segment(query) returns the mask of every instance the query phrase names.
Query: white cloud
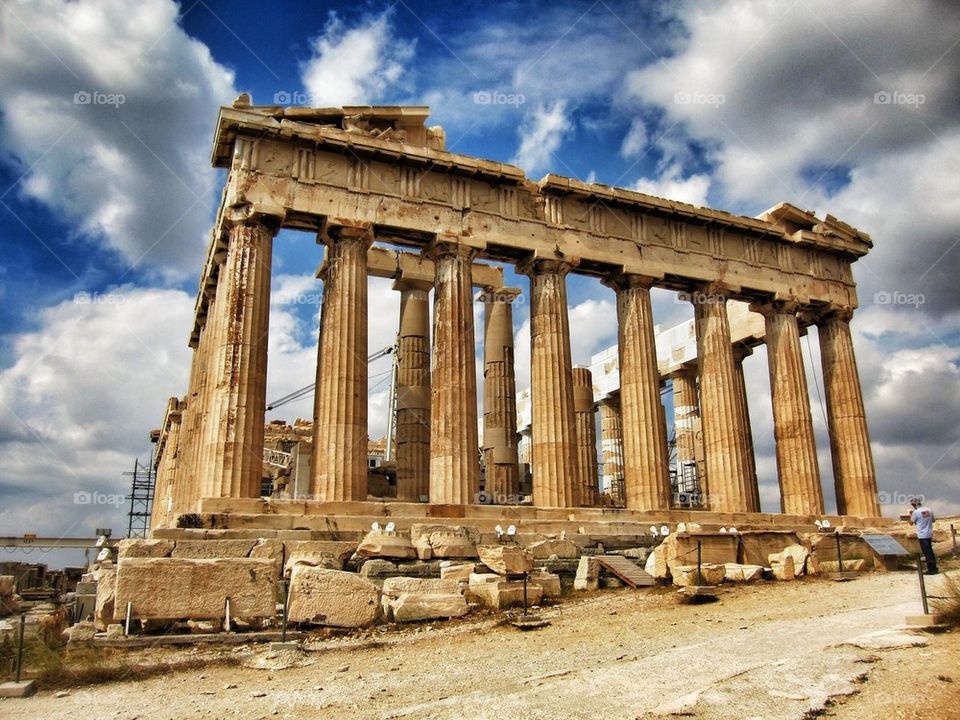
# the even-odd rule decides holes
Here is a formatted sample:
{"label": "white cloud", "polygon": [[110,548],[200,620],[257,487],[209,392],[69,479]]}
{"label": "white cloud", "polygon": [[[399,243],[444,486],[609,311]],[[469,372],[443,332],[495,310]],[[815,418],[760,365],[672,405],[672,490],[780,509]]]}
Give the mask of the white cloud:
{"label": "white cloud", "polygon": [[313,56],[301,66],[301,74],[313,106],[330,106],[372,104],[397,96],[406,86],[407,64],[414,56],[414,42],[394,38],[389,10],[375,17],[369,17],[356,27],[346,29],[342,20],[332,11],[323,32],[312,41]]}
{"label": "white cloud", "polygon": [[105,2],[51,0],[31,3],[5,3],[0,11],[0,21],[5,29],[0,45],[0,108],[2,115],[0,138],[6,154],[24,175],[18,192],[42,202],[89,237],[101,241],[130,264],[142,264],[178,278],[196,271],[206,247],[215,195],[216,172],[209,166],[211,128],[219,105],[229,103],[235,95],[233,73],[213,60],[207,47],[189,36],[177,25],[178,5],[168,0],[112,0]]}
{"label": "white cloud", "polygon": [[681,170],[678,164],[672,164],[665,169],[657,179],[640,178],[633,184],[632,189],[651,195],[704,207],[707,203],[707,196],[711,183],[710,176],[703,174],[696,174],[685,178],[681,177]]}
{"label": "white cloud", "polygon": [[633,120],[627,134],[624,138],[621,145],[620,152],[621,156],[628,159],[632,159],[640,156],[647,150],[649,140],[645,124],[643,120],[638,118]]}
{"label": "white cloud", "polygon": [[565,135],[571,130],[572,126],[566,114],[566,101],[558,100],[548,106],[541,105],[533,109],[527,123],[520,129],[520,144],[516,154],[511,162],[520,166],[530,175],[545,170],[549,170],[556,162],[552,156],[558,149]]}

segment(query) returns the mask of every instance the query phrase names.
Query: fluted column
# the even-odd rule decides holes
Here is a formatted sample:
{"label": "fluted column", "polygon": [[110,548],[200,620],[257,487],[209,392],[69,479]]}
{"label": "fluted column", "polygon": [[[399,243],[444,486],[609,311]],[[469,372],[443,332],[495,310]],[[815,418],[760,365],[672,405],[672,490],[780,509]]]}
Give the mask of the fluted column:
{"label": "fluted column", "polygon": [[781,509],[784,513],[798,515],[823,514],[824,506],[815,444],[813,424],[801,348],[796,304],[779,301],[751,307],[765,316],[765,330],[772,400],[777,463],[781,494]]}
{"label": "fluted column", "polygon": [[482,295],[485,306],[484,349],[484,386],[483,447],[485,474],[485,492],[496,503],[517,503],[519,494],[519,468],[514,347],[512,304],[521,291],[514,288],[486,288]]}
{"label": "fluted column", "polygon": [[215,320],[218,324],[216,356],[211,383],[210,425],[214,438],[207,448],[214,456],[205,470],[213,470],[207,487],[215,497],[258,498],[261,490],[271,274],[272,239],[277,226],[272,219],[257,216],[237,222],[230,227],[227,254],[218,283]]}
{"label": "fluted column", "polygon": [[220,496],[219,484],[214,479],[219,477],[222,464],[222,453],[217,445],[218,432],[217,391],[217,378],[224,363],[223,336],[227,321],[226,302],[228,291],[227,283],[224,279],[225,263],[220,263],[218,275],[219,280],[210,295],[201,347],[205,346],[203,368],[197,405],[199,428],[199,438],[195,453],[195,478],[193,482],[196,493],[195,499]]}
{"label": "fluted column", "polygon": [[476,501],[479,490],[479,452],[475,350],[475,333],[472,300],[472,261],[476,254],[475,249],[449,241],[437,241],[428,252],[436,264],[431,417],[430,478],[430,502],[441,504],[468,504]]}
{"label": "fluted column", "polygon": [[707,284],[690,293],[689,298],[693,304],[697,338],[701,418],[704,441],[704,453],[709,492],[706,501],[709,509],[718,512],[749,512],[752,494],[749,478],[749,462],[745,456],[741,439],[745,431],[739,405],[734,360],[726,304],[728,296],[725,289],[717,285]]}
{"label": "fluted column", "polygon": [[748,464],[748,475],[750,495],[750,504],[749,508],[751,512],[760,512],[760,504],[759,487],[756,466],[755,454],[743,366],[744,359],[753,353],[752,348],[739,344],[734,346],[734,363],[737,397],[741,422],[744,429],[741,439],[743,446],[743,452]]}
{"label": "fluted column", "polygon": [[184,408],[181,421],[181,455],[174,474],[173,485],[173,504],[169,520],[173,523],[177,514],[192,511],[195,503],[199,496],[198,475],[198,463],[201,444],[202,425],[201,398],[207,370],[206,322],[200,328],[197,344],[193,349],[190,375],[187,393],[184,398]]}
{"label": "fluted column", "polygon": [[367,413],[367,358],[368,354],[367,331],[368,294],[367,285],[367,252],[374,237],[369,226],[330,225],[319,239],[326,245],[325,258],[319,274],[324,283],[320,325],[314,417],[310,495],[318,501],[365,501],[367,496],[368,440]]}
{"label": "fluted column", "polygon": [[396,472],[398,500],[417,502],[429,496],[430,452],[430,407],[431,401],[430,356],[429,292],[433,285],[426,282],[400,279],[394,283],[394,289],[401,292],[397,357],[396,400]]}
{"label": "fluted column", "polygon": [[699,401],[697,389],[697,370],[695,364],[681,368],[670,375],[673,387],[674,425],[676,459],[678,475],[682,475],[682,467],[693,463],[695,469],[700,496],[707,494],[705,471],[703,465],[702,435],[700,417]]}
{"label": "fluted column", "polygon": [[596,442],[596,430],[592,374],[588,367],[574,367],[572,375],[573,379],[578,471],[581,482],[579,486],[574,488],[575,505],[587,507],[596,506],[598,499],[598,472]]}
{"label": "fluted column", "polygon": [[577,463],[571,355],[565,276],[573,267],[572,263],[554,260],[533,259],[517,268],[531,277],[531,398],[533,501],[537,507],[569,507],[574,505],[574,486],[580,483]]}
{"label": "fluted column", "polygon": [[853,310],[845,308],[829,311],[818,320],[818,329],[827,408],[827,414],[838,509],[838,513],[863,517],[879,517],[881,513],[877,491],[876,478],[862,394],[849,324]]}
{"label": "fluted column", "polygon": [[665,510],[670,508],[670,489],[665,414],[661,401],[650,290],[656,279],[637,275],[616,275],[604,281],[617,292],[619,365],[620,371],[620,403],[623,426],[624,470],[627,509],[635,510]]}
{"label": "fluted column", "polygon": [[603,485],[613,499],[621,504],[625,502],[623,483],[623,446],[622,425],[619,398],[607,397],[598,402],[601,422],[601,458],[603,465]]}

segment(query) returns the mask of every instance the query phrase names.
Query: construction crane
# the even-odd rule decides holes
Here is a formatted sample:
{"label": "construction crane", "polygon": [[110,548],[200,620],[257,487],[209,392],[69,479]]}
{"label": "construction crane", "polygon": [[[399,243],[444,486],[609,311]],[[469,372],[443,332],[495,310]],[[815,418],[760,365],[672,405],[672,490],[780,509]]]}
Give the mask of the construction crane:
{"label": "construction crane", "polygon": [[[309,395],[314,392],[316,383],[314,382],[301,388],[268,404],[266,410],[273,410],[301,398]],[[374,353],[367,358],[367,363],[372,362],[395,352],[397,346],[391,345],[380,350]]]}

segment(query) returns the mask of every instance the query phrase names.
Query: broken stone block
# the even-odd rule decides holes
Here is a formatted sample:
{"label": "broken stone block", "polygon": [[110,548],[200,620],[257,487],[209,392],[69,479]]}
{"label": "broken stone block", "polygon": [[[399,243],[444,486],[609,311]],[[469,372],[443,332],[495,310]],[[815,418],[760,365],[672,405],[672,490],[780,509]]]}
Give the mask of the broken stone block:
{"label": "broken stone block", "polygon": [[113,621],[114,615],[117,571],[115,567],[101,569],[98,574],[98,581],[94,615],[94,622],[97,630],[104,631]]}
{"label": "broken stone block", "polygon": [[233,558],[245,558],[249,556],[252,549],[257,541],[253,539],[218,539],[214,540],[181,540],[177,541],[170,557],[179,558],[204,559]]}
{"label": "broken stone block", "polygon": [[788,555],[793,559],[796,576],[803,575],[807,572],[808,559],[810,558],[810,552],[806,547],[800,544],[794,544],[784,548],[781,554],[785,556]]}
{"label": "broken stone block", "polygon": [[[470,586],[470,590],[480,601],[483,605],[495,609],[502,609],[523,605],[524,585],[523,580],[505,580],[501,578],[494,582],[479,583]],[[527,582],[527,605],[536,605],[541,602],[543,594],[542,586]]]}
{"label": "broken stone block", "polygon": [[675,566],[695,565],[697,561],[697,544],[700,542],[701,564],[724,564],[737,562],[738,536],[727,534],[700,534],[692,535],[676,533],[665,538],[654,550],[654,577],[658,579],[666,579],[670,577]]}
{"label": "broken stone block", "polygon": [[[867,567],[867,561],[861,558],[848,560],[844,558],[843,563],[843,572],[863,572]],[[838,560],[830,561],[819,561],[819,571],[822,573],[834,573],[838,572]]]}
{"label": "broken stone block", "polygon": [[106,637],[109,639],[113,639],[120,638],[124,636],[124,625],[117,623],[112,623],[107,626],[106,631]]}
{"label": "broken stone block", "polygon": [[356,543],[339,541],[289,540],[284,540],[285,574],[291,567],[290,558],[296,558],[301,561],[312,557],[318,561],[314,564],[329,567],[333,569],[343,569],[346,563],[354,553],[357,547]]}
{"label": "broken stone block", "polygon": [[301,564],[293,566],[289,590],[288,617],[291,622],[305,622],[332,627],[355,628],[372,626],[376,620],[380,601],[380,592],[374,584],[357,574]]}
{"label": "broken stone block", "polygon": [[389,601],[389,615],[395,622],[412,622],[432,619],[460,617],[464,615],[470,610],[465,598],[460,592],[454,593],[404,593]]}
{"label": "broken stone block", "polygon": [[710,564],[702,563],[700,569],[700,573],[701,577],[698,577],[697,565],[687,566],[675,566],[672,573],[673,580],[673,584],[679,587],[695,586],[702,585],[716,585],[722,582],[726,575],[726,566],[719,564]]}
{"label": "broken stone block", "polygon": [[397,570],[401,575],[415,577],[433,577],[439,573],[439,561],[428,562],[418,561],[397,562]]}
{"label": "broken stone block", "polygon": [[133,558],[121,560],[117,571],[114,619],[119,620],[125,616],[127,602],[132,602],[132,617],[140,619],[198,619],[221,618],[225,613],[225,599],[230,597],[232,616],[247,618],[274,617],[276,610],[276,576],[273,562],[265,559],[235,558],[207,559],[172,558]]}
{"label": "broken stone block", "polygon": [[393,577],[385,579],[381,590],[384,596],[397,597],[402,594],[418,593],[423,594],[451,594],[460,592],[458,582],[450,580],[406,577]]}
{"label": "broken stone block", "polygon": [[440,570],[441,579],[468,582],[471,574],[477,572],[478,563],[451,563],[444,565],[442,562]]}
{"label": "broken stone block", "polygon": [[9,575],[0,575],[0,596],[8,596],[14,594],[16,587],[16,581],[15,576]]}
{"label": "broken stone block", "polygon": [[528,582],[538,585],[542,590],[542,594],[543,598],[559,598],[561,595],[561,585],[559,575],[551,573],[539,569],[529,576]]}
{"label": "broken stone block", "polygon": [[283,542],[276,539],[266,539],[260,538],[250,551],[249,557],[257,559],[269,559],[273,561],[277,575],[280,576],[283,569]]}
{"label": "broken stone block", "polygon": [[124,539],[120,541],[118,551],[118,559],[133,557],[170,557],[176,544],[173,540],[161,539]]}
{"label": "broken stone block", "polygon": [[574,582],[574,589],[578,591],[594,591],[598,589],[599,585],[599,563],[595,557],[583,556],[580,560]]}
{"label": "broken stone block", "polygon": [[480,533],[476,528],[467,526],[432,525],[424,524],[414,524],[411,528],[411,539],[421,560],[427,560],[435,558],[477,558],[476,546],[479,541]]}
{"label": "broken stone block", "polygon": [[316,553],[308,553],[306,554],[295,554],[287,558],[284,567],[284,575],[288,577],[295,565],[304,565],[318,567],[335,570],[342,570],[342,566],[338,559],[328,555]]}
{"label": "broken stone block", "polygon": [[740,544],[736,563],[748,565],[758,565],[767,566],[770,554],[781,552],[785,547],[800,543],[797,533],[784,532],[746,531],[740,534]]}
{"label": "broken stone block", "polygon": [[477,549],[482,563],[499,575],[521,574],[533,571],[533,557],[529,552],[520,547],[508,545],[481,545]]}
{"label": "broken stone block", "polygon": [[81,621],[68,628],[64,632],[64,638],[68,644],[78,645],[79,644],[88,644],[92,642],[95,636],[96,630],[92,621]]}
{"label": "broken stone block", "polygon": [[360,574],[365,577],[376,577],[393,576],[398,573],[398,568],[397,564],[388,560],[380,559],[369,559],[364,562],[360,569]]}
{"label": "broken stone block", "polygon": [[417,553],[411,541],[406,537],[393,533],[387,533],[379,530],[375,530],[367,533],[355,552],[357,557],[378,558],[412,559],[417,557]]}
{"label": "broken stone block", "polygon": [[553,557],[560,558],[576,558],[578,554],[577,546],[571,541],[563,539],[547,539],[532,543],[526,548],[531,554],[534,559],[549,559]]}
{"label": "broken stone block", "polygon": [[[784,555],[780,561],[772,562],[770,566],[774,578],[778,580],[795,580],[795,568],[793,558],[789,555]],[[776,555],[770,556],[775,558]]]}
{"label": "broken stone block", "polygon": [[501,576],[495,573],[472,573],[469,578],[468,583],[470,586],[492,582],[497,582],[501,580]]}
{"label": "broken stone block", "polygon": [[757,580],[762,579],[764,570],[763,566],[729,563],[725,565],[726,570],[725,579],[735,582],[751,582]]}

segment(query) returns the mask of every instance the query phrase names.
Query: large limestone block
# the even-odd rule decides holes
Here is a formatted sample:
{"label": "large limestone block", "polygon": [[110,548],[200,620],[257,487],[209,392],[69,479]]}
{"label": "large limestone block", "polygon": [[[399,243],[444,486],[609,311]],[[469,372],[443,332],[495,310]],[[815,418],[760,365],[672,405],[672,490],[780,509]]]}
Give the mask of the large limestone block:
{"label": "large limestone block", "polygon": [[273,561],[265,559],[235,558],[207,559],[175,558],[125,558],[118,565],[114,619],[119,620],[125,616],[127,602],[132,602],[132,617],[144,619],[212,619],[224,617],[226,597],[231,599],[231,616],[247,619],[274,616],[276,611],[276,576]]}
{"label": "large limestone block", "polygon": [[268,559],[273,561],[277,575],[281,574],[283,567],[283,542],[276,539],[259,539],[250,551],[249,557],[257,559]]}
{"label": "large limestone block", "polygon": [[285,559],[284,570],[285,574],[289,573],[293,565],[298,562],[334,569],[342,570],[347,560],[354,554],[356,547],[354,543],[335,541],[310,541],[294,540],[292,541],[284,541],[284,555]]}
{"label": "large limestone block", "polygon": [[529,544],[526,549],[530,552],[534,559],[549,559],[553,557],[560,558],[576,558],[578,554],[577,546],[571,541],[563,539],[547,539]]}
{"label": "large limestone block", "polygon": [[470,575],[468,583],[471,587],[478,584],[483,584],[491,582],[498,582],[502,579],[500,575],[493,573],[481,572],[483,573],[473,573]]}
{"label": "large limestone block", "polygon": [[373,583],[357,574],[300,564],[293,566],[289,592],[288,617],[291,622],[303,622],[334,627],[354,628],[371,626],[376,621],[380,599],[379,591]]}
{"label": "large limestone block", "polygon": [[[867,569],[867,561],[863,559],[850,559],[852,560],[843,559],[843,572],[862,572]],[[837,573],[839,564],[837,560],[819,562],[819,571],[823,573]]]}
{"label": "large limestone block", "polygon": [[362,541],[356,551],[356,555],[360,557],[375,558],[412,559],[417,557],[417,553],[409,538],[397,534],[374,530],[369,532]]}
{"label": "large limestone block", "polygon": [[375,558],[367,560],[362,564],[359,571],[362,576],[367,577],[390,577],[394,576],[399,572],[397,564],[388,560]]}
{"label": "large limestone block", "polygon": [[481,535],[480,531],[476,526],[462,525],[453,525],[433,523],[413,523],[410,532],[411,541],[415,543],[423,537],[428,537],[436,533],[452,535],[459,535],[465,538],[470,544],[475,545],[480,543]]}
{"label": "large limestone block", "polygon": [[442,618],[461,617],[469,612],[469,607],[464,596],[458,592],[452,593],[414,593],[402,593],[395,599],[389,600],[389,615],[395,622],[410,622]]}
{"label": "large limestone block", "polygon": [[809,550],[804,546],[799,544],[795,544],[784,548],[781,552],[772,554],[768,557],[769,563],[781,563],[785,557],[792,557],[794,569],[796,577],[805,574],[810,554]]}
{"label": "large limestone block", "polygon": [[543,598],[559,598],[561,595],[561,585],[559,575],[542,570],[538,570],[530,575],[528,581],[537,585],[542,589],[542,594]]}
{"label": "large limestone block", "polygon": [[580,559],[574,583],[574,589],[578,591],[593,591],[598,589],[599,585],[599,574],[600,570],[599,563],[595,557],[583,556]]}
{"label": "large limestone block", "polygon": [[695,565],[697,561],[697,544],[700,543],[701,564],[723,564],[737,562],[738,536],[726,534],[691,534],[675,533],[665,538],[654,550],[654,577],[658,579],[670,578],[674,567]]}
{"label": "large limestone block", "polygon": [[[832,562],[836,568],[837,556],[837,536],[832,533],[808,533],[803,535],[803,543],[809,547],[815,563],[821,566],[826,562]],[[842,557],[844,561],[856,559],[863,559],[867,568],[871,568],[878,564],[878,559],[875,552],[860,536],[841,534],[840,539]]]}
{"label": "large limestone block", "polygon": [[118,549],[118,559],[133,557],[170,557],[175,547],[175,541],[167,539],[124,539],[120,541]]}
{"label": "large limestone block", "polygon": [[788,555],[783,555],[781,560],[775,562],[771,562],[770,566],[774,577],[778,580],[784,580],[786,581],[795,579],[796,575],[794,563],[792,556]]}
{"label": "large limestone block", "polygon": [[[471,593],[480,600],[483,605],[495,609],[503,609],[516,606],[523,606],[524,586],[523,581],[509,581],[500,579],[494,582],[480,583],[470,586]],[[527,605],[536,605],[541,602],[543,595],[543,590],[540,585],[527,582]]]}
{"label": "large limestone block", "polygon": [[426,524],[414,524],[411,528],[411,540],[416,548],[417,556],[422,560],[427,560],[435,558],[477,558],[476,546],[480,539],[480,533],[477,528],[470,526],[461,526]]}
{"label": "large limestone block", "polygon": [[764,566],[732,563],[725,564],[725,579],[735,582],[750,582],[762,579],[764,570]]}
{"label": "large limestone block", "polygon": [[446,561],[449,564],[441,564],[440,573],[441,579],[446,580],[451,580],[459,582],[469,582],[471,574],[478,572],[478,567],[482,570],[483,568],[476,563],[457,563]]}
{"label": "large limestone block", "polygon": [[737,562],[741,564],[766,566],[770,554],[781,552],[785,548],[799,543],[800,539],[796,533],[788,532],[746,532],[740,534],[740,545]]}
{"label": "large limestone block", "polygon": [[104,631],[113,621],[115,610],[116,584],[117,572],[115,567],[101,568],[98,574],[97,592],[95,605],[94,622],[97,630]]}
{"label": "large limestone block", "polygon": [[455,581],[451,580],[407,577],[394,577],[385,579],[381,591],[383,595],[396,598],[403,594],[415,593],[424,594],[434,593],[439,594],[451,594],[459,592],[459,584]]}
{"label": "large limestone block", "polygon": [[14,594],[16,587],[16,580],[15,576],[9,575],[0,575],[0,596],[8,596]]}
{"label": "large limestone block", "polygon": [[178,558],[205,559],[228,558],[247,558],[257,541],[253,539],[217,539],[215,540],[181,540],[176,542],[171,557]]}
{"label": "large limestone block", "polygon": [[710,564],[702,563],[700,569],[699,578],[697,565],[687,566],[675,566],[672,571],[673,584],[680,587],[703,585],[716,585],[722,582],[726,575],[726,566],[719,564]]}
{"label": "large limestone block", "polygon": [[481,562],[497,574],[501,575],[529,573],[533,570],[533,556],[526,550],[517,546],[505,545],[482,545],[477,548]]}

